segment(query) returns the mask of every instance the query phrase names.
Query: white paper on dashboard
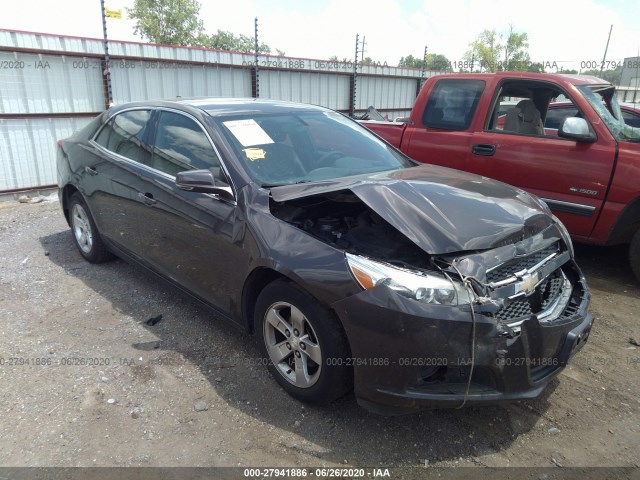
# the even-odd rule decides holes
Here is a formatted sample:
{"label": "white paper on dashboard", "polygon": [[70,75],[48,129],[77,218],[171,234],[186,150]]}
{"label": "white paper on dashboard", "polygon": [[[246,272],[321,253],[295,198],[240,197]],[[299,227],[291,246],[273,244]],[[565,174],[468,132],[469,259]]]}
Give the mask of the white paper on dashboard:
{"label": "white paper on dashboard", "polygon": [[224,122],[223,123],[242,145],[246,147],[257,145],[275,143],[264,130],[252,119],[245,119],[243,120],[236,120]]}

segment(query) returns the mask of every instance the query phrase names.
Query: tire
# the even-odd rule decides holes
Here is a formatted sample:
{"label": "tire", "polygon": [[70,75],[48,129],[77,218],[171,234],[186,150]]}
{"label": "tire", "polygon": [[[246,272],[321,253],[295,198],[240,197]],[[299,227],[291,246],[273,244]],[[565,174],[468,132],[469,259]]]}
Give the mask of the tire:
{"label": "tire", "polygon": [[283,389],[295,398],[303,402],[319,405],[326,405],[351,391],[353,387],[353,374],[351,366],[347,362],[350,355],[348,343],[342,327],[335,315],[316,300],[293,283],[285,280],[277,280],[264,288],[257,298],[254,323],[261,349],[269,370]]}
{"label": "tire", "polygon": [[76,192],[69,198],[69,217],[73,240],[80,253],[85,259],[91,263],[101,263],[115,258],[107,249],[102,240],[89,209],[80,193]]}
{"label": "tire", "polygon": [[629,250],[629,260],[631,268],[636,277],[639,282],[640,280],[640,228],[635,234],[631,242]]}

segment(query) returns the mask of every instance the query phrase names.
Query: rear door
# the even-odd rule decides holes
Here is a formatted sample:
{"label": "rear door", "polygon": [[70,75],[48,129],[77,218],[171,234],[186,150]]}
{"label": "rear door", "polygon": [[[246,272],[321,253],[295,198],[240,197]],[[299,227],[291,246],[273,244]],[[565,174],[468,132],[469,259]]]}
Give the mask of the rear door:
{"label": "rear door", "polygon": [[136,186],[139,177],[138,164],[149,164],[151,157],[151,151],[147,141],[147,125],[152,113],[149,109],[133,109],[116,114],[98,133],[92,143],[95,153],[82,172],[84,176],[83,183],[91,186],[91,193],[86,197],[97,225],[98,229],[107,240],[130,253],[135,252],[138,248],[137,205],[139,201]]}
{"label": "rear door", "polygon": [[[520,187],[543,198],[574,236],[589,237],[604,201],[615,161],[615,143],[610,135],[599,135],[596,143],[583,143],[557,137],[556,111],[552,115],[546,129],[542,127],[551,101],[562,93],[571,103],[566,106],[573,108],[562,113],[577,115],[587,119],[593,132],[592,119],[587,117],[568,94],[552,84],[522,80],[505,80],[501,85],[485,123],[485,129],[473,133],[470,147],[467,152],[467,170]],[[507,112],[507,120],[503,122],[496,121],[495,109],[509,96],[511,91],[523,104],[535,105],[539,115],[539,131],[522,133],[514,125],[532,112],[528,110]],[[556,129],[547,128],[555,124]]]}

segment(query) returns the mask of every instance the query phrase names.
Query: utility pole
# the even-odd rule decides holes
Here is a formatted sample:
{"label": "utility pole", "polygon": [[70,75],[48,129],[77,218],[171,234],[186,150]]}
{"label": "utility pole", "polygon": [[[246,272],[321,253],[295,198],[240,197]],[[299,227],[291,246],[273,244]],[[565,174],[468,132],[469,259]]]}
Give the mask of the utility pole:
{"label": "utility pole", "polygon": [[423,57],[422,73],[422,77],[425,77],[426,73],[427,61],[427,55],[428,47],[429,46],[425,45]]}
{"label": "utility pole", "polygon": [[104,0],[100,0],[101,8],[101,14],[103,27],[104,45],[103,79],[105,86],[105,103],[107,110],[111,106],[113,98],[112,97],[112,89],[109,65],[110,62],[109,57],[108,43],[106,19],[105,11]]}
{"label": "utility pole", "polygon": [[366,38],[363,34],[362,45],[361,58],[361,62],[365,61],[364,60],[365,46],[366,45],[365,38]]}
{"label": "utility pole", "polygon": [[608,48],[612,31],[613,25],[612,23],[610,29],[610,30],[606,46],[604,54],[602,63],[601,64],[600,73],[602,73],[603,69],[606,59]]}
{"label": "utility pole", "polygon": [[356,98],[357,84],[357,71],[359,52],[359,34],[356,34],[355,50],[353,70],[351,79],[350,112],[350,116],[353,117],[355,113]]}
{"label": "utility pole", "polygon": [[253,98],[259,98],[259,52],[258,29],[258,17],[255,17],[254,24],[254,64],[253,75],[254,85]]}
{"label": "utility pole", "polygon": [[418,87],[416,95],[417,96],[424,83],[426,76],[427,54],[428,49],[427,45],[425,45],[423,57],[423,62],[421,72],[421,78],[419,82],[418,83]]}

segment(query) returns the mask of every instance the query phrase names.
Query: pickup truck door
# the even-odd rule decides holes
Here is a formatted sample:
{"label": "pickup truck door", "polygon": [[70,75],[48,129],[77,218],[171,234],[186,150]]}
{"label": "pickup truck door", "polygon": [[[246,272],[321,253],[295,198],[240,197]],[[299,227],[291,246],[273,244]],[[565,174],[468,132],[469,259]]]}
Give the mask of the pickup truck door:
{"label": "pickup truck door", "polygon": [[498,117],[491,110],[483,131],[474,131],[467,154],[466,170],[475,173],[502,181],[521,188],[542,198],[563,222],[574,237],[585,239],[589,237],[602,208],[614,166],[615,158],[615,141],[598,120],[594,112],[579,111],[599,138],[593,143],[584,143],[558,137],[557,132],[544,129],[539,133],[520,133],[509,130],[508,121],[495,121],[492,130],[489,119]]}
{"label": "pickup truck door", "polygon": [[427,101],[424,107],[416,105],[419,110],[417,115],[412,115],[410,124],[406,129],[402,142],[402,151],[416,161],[464,170],[472,135],[470,127],[485,85],[483,80],[455,79],[450,78],[436,81],[428,92]]}

